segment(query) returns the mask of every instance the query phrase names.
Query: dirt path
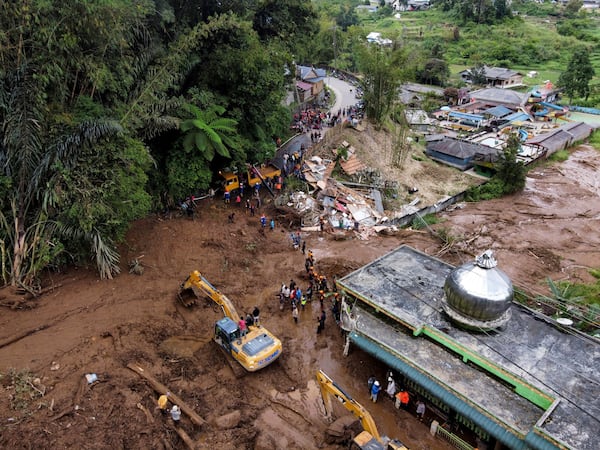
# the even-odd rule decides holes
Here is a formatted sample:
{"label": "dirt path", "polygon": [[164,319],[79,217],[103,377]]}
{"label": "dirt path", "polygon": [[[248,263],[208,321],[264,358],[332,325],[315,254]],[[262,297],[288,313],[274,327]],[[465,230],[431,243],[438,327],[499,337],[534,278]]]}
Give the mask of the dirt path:
{"label": "dirt path", "polygon": [[[142,276],[125,273],[112,281],[99,281],[93,272],[71,269],[48,280],[63,286],[37,300],[36,308],[26,311],[3,309],[0,318],[0,342],[15,341],[0,348],[0,373],[7,374],[10,368],[29,369],[39,380],[30,379],[32,385],[45,392],[43,397],[27,383],[15,384],[6,374],[1,381],[0,394],[6,400],[0,404],[1,448],[184,448],[184,444],[155,409],[156,393],[125,365],[136,361],[193,407],[210,425],[195,428],[185,417],[181,425],[202,448],[302,448],[342,448],[324,443],[325,423],[313,377],[317,369],[323,369],[370,409],[384,434],[401,439],[412,449],[445,448],[429,436],[427,426],[416,421],[412,414],[395,410],[389,400],[369,404],[364,384],[372,372],[383,378],[386,368],[356,349],[346,359],[342,355],[342,337],[329,316],[324,334],[316,337],[317,302],[301,314],[299,325],[293,323],[290,311],[280,312],[275,294],[281,284],[293,278],[305,288],[303,256],[291,248],[288,231],[280,228],[261,236],[258,217],[250,218],[239,211],[234,224],[227,223],[228,210],[220,202],[203,201],[197,221],[180,218],[165,221],[152,216],[135,224],[122,251],[123,263],[138,257],[147,268]],[[598,152],[582,147],[560,166],[540,167],[530,174],[525,192],[514,197],[471,205],[443,214],[443,226],[470,245],[456,245],[456,251],[443,256],[452,263],[459,263],[490,247],[496,251],[501,268],[519,285],[542,291],[544,277],[586,279],[585,267],[597,266],[600,260]],[[224,356],[211,340],[212,325],[220,316],[219,310],[206,302],[187,310],[175,302],[176,287],[196,268],[235,302],[241,312],[259,305],[264,325],[282,339],[285,353],[277,363],[262,371],[236,379]],[[307,247],[314,250],[319,272],[341,276],[405,242],[434,256],[441,247],[424,232],[401,231],[397,236],[374,238],[368,241],[339,240],[317,233],[306,236]],[[171,336],[193,336],[194,357],[172,355],[160,345]],[[77,395],[80,382],[86,373],[97,373],[100,381]],[[27,330],[32,333],[15,340]]]}

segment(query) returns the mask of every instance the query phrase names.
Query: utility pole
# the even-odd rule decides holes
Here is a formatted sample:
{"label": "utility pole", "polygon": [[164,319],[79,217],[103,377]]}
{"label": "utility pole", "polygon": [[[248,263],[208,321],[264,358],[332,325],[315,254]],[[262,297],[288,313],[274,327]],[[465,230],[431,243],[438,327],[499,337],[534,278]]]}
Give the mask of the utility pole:
{"label": "utility pole", "polygon": [[334,25],[333,30],[333,43],[334,63],[334,69],[337,70],[337,58],[336,43],[337,25]]}

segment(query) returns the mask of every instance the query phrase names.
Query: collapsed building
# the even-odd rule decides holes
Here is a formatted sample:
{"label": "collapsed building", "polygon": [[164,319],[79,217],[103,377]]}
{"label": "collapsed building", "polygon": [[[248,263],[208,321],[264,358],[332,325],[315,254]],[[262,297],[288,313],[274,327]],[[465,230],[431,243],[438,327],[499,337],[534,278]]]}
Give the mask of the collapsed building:
{"label": "collapsed building", "polygon": [[488,252],[473,261],[456,268],[407,246],[402,246],[337,281],[338,288],[343,294],[342,327],[347,333],[345,354],[353,345],[377,358],[402,377],[401,383],[426,400],[447,423],[469,428],[479,439],[478,448],[543,449],[568,448],[586,450],[596,449],[600,440],[600,373],[600,346],[597,340],[514,302],[512,282],[498,269],[492,254]]}

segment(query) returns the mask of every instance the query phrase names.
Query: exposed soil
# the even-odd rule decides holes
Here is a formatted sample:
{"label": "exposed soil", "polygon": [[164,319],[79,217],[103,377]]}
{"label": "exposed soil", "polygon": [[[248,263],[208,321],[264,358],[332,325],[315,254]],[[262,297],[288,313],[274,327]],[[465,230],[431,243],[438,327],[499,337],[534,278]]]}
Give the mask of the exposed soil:
{"label": "exposed soil", "polygon": [[[344,448],[324,441],[326,426],[314,377],[320,367],[370,410],[384,434],[401,440],[411,449],[448,448],[428,434],[428,424],[415,421],[414,412],[397,411],[385,397],[375,404],[368,402],[366,380],[372,372],[382,380],[387,368],[355,348],[347,358],[342,356],[343,339],[329,313],[324,334],[316,336],[318,301],[302,312],[296,326],[289,310],[281,312],[275,294],[282,283],[293,279],[306,286],[302,253],[292,250],[288,230],[280,227],[261,235],[258,216],[252,218],[239,211],[233,224],[228,223],[227,214],[236,207],[203,199],[196,219],[149,217],[134,224],[121,251],[124,273],[113,280],[100,281],[92,270],[70,269],[47,280],[61,287],[27,303],[34,309],[3,309],[0,324],[0,397],[1,448],[187,448],[155,407],[157,395],[139,376],[125,366],[135,361],[184,400],[209,424],[195,427],[184,415],[180,425],[201,448],[228,449],[276,449]],[[443,214],[444,221],[438,225],[460,239],[442,257],[455,265],[490,247],[496,251],[500,265],[518,285],[542,291],[544,277],[586,279],[585,267],[596,266],[600,262],[598,152],[581,146],[565,164],[535,169],[530,175],[525,192],[509,198],[465,206]],[[283,341],[284,353],[278,361],[264,370],[237,378],[226,357],[211,339],[213,323],[222,316],[220,310],[206,300],[187,310],[174,300],[178,286],[194,268],[199,270],[244,312],[259,305],[263,324]],[[403,230],[396,235],[360,241],[349,231],[346,240],[334,239],[331,234],[306,234],[307,248],[313,249],[318,270],[331,277],[345,274],[404,243],[435,256],[443,246],[426,232]],[[137,258],[146,268],[142,276],[126,273],[127,262]],[[87,373],[96,373],[100,381],[89,386],[80,382]],[[7,376],[10,369],[31,371],[32,378]],[[168,338],[179,337],[173,346],[163,344]],[[268,216],[273,212],[270,201],[263,208]]]}

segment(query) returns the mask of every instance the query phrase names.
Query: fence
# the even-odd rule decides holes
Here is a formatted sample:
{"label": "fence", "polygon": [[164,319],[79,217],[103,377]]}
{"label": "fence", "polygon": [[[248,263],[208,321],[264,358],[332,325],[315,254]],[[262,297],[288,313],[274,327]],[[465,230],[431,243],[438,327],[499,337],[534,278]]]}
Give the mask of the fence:
{"label": "fence", "polygon": [[437,436],[446,441],[451,445],[456,448],[462,450],[475,450],[472,446],[457,436],[438,425],[436,428],[436,436]]}

